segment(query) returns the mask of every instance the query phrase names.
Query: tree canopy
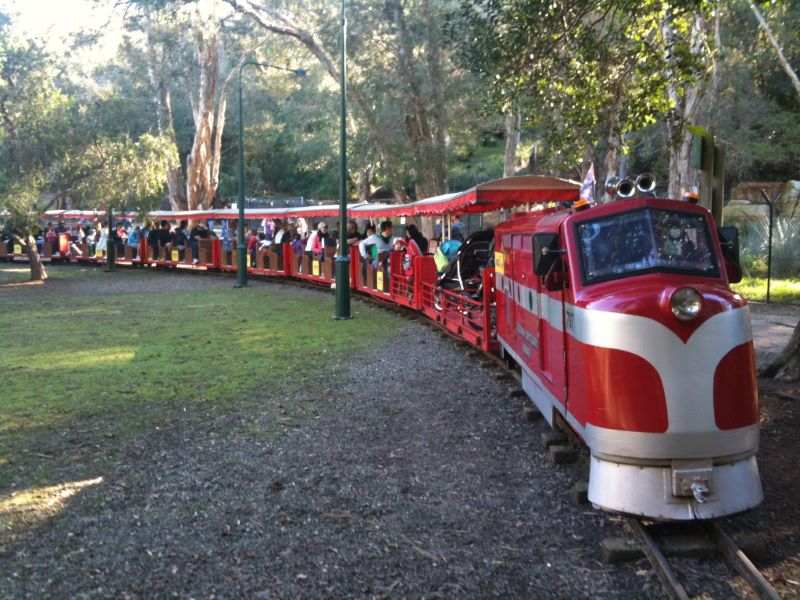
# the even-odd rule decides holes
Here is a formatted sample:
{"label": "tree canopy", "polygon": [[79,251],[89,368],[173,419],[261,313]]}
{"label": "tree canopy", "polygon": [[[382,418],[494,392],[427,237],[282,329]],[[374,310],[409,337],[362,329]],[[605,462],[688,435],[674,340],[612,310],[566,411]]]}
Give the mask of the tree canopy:
{"label": "tree canopy", "polygon": [[[727,151],[729,184],[744,179],[797,178],[800,102],[771,42],[776,39],[789,66],[800,64],[796,23],[800,5],[788,1],[756,2],[773,36],[766,35],[747,3],[632,0],[356,0],[348,1],[350,194],[364,198],[383,193],[401,200],[435,194],[503,174],[503,139],[513,138],[507,168],[581,177],[591,161],[601,177],[619,170],[626,159],[631,169],[654,170],[661,181],[685,176],[672,171],[670,163],[685,162],[686,125],[696,123],[715,132]],[[332,198],[337,190],[338,4],[316,0],[269,3],[252,0],[129,0],[115,4],[126,28],[116,55],[81,72],[69,53],[53,54],[44,42],[27,36],[4,14],[0,37],[0,190],[25,179],[40,187],[40,204],[69,202],[74,206],[171,204],[174,208],[224,202],[237,191],[236,93],[238,69],[245,59],[308,71],[302,82],[277,69],[243,71],[246,194]],[[75,38],[84,49],[97,42],[96,31]]]}

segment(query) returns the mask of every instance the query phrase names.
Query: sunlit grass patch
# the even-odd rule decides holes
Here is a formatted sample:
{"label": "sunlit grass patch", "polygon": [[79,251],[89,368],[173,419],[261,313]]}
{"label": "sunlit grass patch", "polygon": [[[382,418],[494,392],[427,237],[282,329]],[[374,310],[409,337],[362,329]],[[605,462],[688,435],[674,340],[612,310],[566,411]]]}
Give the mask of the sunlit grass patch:
{"label": "sunlit grass patch", "polygon": [[0,531],[13,531],[17,533],[35,526],[47,519],[57,515],[71,498],[83,489],[103,482],[103,477],[96,477],[88,480],[74,481],[48,486],[34,487],[11,493],[4,497],[0,496]]}
{"label": "sunlit grass patch", "polygon": [[[770,286],[770,301],[780,303],[800,304],[800,280],[796,279],[772,279]],[[750,301],[762,302],[766,301],[767,283],[766,278],[747,277],[737,284],[730,286],[737,292]]]}

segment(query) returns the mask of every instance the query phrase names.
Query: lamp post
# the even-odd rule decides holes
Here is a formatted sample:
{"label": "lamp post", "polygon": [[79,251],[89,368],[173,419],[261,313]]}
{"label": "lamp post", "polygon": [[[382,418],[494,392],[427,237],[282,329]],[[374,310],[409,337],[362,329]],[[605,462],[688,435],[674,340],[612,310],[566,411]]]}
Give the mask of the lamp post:
{"label": "lamp post", "polygon": [[335,260],[335,310],[334,319],[341,320],[351,318],[350,305],[349,275],[350,267],[349,248],[347,244],[347,165],[346,142],[346,116],[347,110],[346,87],[346,34],[347,24],[345,10],[345,0],[341,0],[340,24],[340,165],[339,208],[339,253]]}
{"label": "lamp post", "polygon": [[107,207],[107,223],[108,231],[106,247],[106,266],[105,271],[108,272],[115,271],[116,245],[114,237],[115,229],[113,222],[113,210],[110,202]]}
{"label": "lamp post", "polygon": [[239,185],[237,243],[237,282],[236,287],[247,287],[247,251],[244,239],[245,233],[244,227],[245,219],[245,213],[244,209],[245,201],[244,151],[243,146],[244,131],[243,126],[243,99],[242,70],[249,65],[253,65],[262,69],[271,68],[290,72],[299,77],[303,77],[307,72],[303,69],[294,69],[253,61],[246,61],[239,67],[238,82],[238,116],[239,120],[238,129],[239,161]]}

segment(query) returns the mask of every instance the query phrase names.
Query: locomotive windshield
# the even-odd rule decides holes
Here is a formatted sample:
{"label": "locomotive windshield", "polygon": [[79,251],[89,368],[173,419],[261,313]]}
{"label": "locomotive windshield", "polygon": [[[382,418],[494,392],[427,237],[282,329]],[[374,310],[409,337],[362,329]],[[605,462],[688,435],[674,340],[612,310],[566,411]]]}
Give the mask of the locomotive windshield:
{"label": "locomotive windshield", "polygon": [[646,272],[663,271],[715,277],[720,276],[706,219],[702,215],[650,208],[643,208],[576,224],[584,283],[592,283]]}

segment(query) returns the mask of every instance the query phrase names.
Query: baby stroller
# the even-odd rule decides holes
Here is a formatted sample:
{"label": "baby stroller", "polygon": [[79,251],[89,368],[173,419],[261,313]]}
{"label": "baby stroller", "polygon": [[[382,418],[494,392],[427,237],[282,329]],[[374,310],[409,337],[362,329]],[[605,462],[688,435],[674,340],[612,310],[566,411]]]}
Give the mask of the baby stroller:
{"label": "baby stroller", "polygon": [[483,289],[483,270],[487,267],[492,267],[494,260],[494,229],[485,229],[471,234],[451,259],[447,267],[437,280],[434,295],[434,309],[441,311],[444,303],[442,290],[453,291],[465,296],[478,300],[482,299]]}

